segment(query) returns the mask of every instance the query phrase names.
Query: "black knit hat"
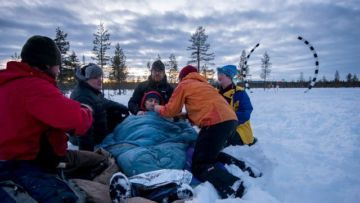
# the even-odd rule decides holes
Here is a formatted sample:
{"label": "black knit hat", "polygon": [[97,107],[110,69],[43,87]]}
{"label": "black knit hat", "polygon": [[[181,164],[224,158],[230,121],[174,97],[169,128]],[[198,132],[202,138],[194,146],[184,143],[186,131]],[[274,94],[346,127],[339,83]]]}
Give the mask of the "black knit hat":
{"label": "black knit hat", "polygon": [[51,66],[56,65],[61,65],[61,54],[57,46],[53,40],[45,36],[42,36],[36,35],[31,37],[30,37],[24,45],[21,52],[21,56],[22,62],[28,63],[28,64],[32,66],[36,66],[39,68],[43,69],[47,65]]}
{"label": "black knit hat", "polygon": [[157,61],[153,62],[151,69],[152,70],[160,71],[164,71],[165,70],[165,66],[163,62],[160,60],[155,60]]}

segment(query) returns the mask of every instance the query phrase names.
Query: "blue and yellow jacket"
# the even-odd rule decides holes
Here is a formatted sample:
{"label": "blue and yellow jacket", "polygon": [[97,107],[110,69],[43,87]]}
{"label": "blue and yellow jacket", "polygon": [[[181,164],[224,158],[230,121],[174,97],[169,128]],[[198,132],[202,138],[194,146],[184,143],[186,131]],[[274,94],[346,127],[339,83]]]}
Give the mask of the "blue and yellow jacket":
{"label": "blue and yellow jacket", "polygon": [[251,144],[254,142],[254,138],[252,128],[250,122],[250,116],[253,109],[250,99],[243,87],[232,85],[224,89],[220,88],[219,92],[227,101],[231,106],[235,112],[237,116],[238,120],[238,125],[236,130],[244,144]]}

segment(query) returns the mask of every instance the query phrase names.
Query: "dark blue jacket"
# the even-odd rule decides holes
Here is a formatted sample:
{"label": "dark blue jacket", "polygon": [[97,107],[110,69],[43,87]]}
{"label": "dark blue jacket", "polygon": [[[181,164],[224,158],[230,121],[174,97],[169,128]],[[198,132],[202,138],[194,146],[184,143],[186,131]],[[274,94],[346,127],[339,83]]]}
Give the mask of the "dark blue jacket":
{"label": "dark blue jacket", "polygon": [[92,107],[93,111],[93,124],[90,130],[86,134],[85,136],[79,137],[70,137],[70,142],[76,145],[79,145],[79,149],[93,151],[95,145],[101,143],[105,136],[112,132],[113,128],[125,118],[129,113],[127,107],[119,103],[104,98],[101,92],[91,87],[90,85],[83,81],[79,80],[77,85],[71,94],[70,98],[82,103],[86,104]]}

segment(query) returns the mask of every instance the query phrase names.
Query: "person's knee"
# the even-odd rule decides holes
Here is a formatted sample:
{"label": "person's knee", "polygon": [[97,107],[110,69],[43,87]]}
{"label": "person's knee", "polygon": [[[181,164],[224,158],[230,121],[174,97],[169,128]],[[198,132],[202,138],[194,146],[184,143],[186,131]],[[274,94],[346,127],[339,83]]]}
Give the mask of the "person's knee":
{"label": "person's knee", "polygon": [[72,190],[67,183],[61,180],[54,175],[45,173],[38,171],[30,171],[30,172],[19,177],[16,181],[19,185],[23,186],[26,191],[35,199],[40,202],[76,202],[78,198]]}

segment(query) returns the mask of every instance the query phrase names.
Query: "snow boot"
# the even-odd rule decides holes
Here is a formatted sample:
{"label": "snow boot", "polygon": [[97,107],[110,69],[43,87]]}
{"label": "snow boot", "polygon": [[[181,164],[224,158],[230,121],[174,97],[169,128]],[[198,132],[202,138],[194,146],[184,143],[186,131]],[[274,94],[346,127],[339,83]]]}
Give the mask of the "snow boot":
{"label": "snow boot", "polygon": [[208,169],[201,173],[199,177],[202,181],[209,181],[216,189],[219,195],[222,199],[233,197],[236,192],[232,187],[234,183],[241,180],[237,177],[228,172],[225,168],[221,168],[220,166],[216,164]]}
{"label": "snow boot", "polygon": [[120,203],[121,201],[132,197],[132,184],[124,174],[120,172],[114,173],[110,181],[110,196],[113,202],[116,203]]}
{"label": "snow boot", "polygon": [[187,184],[182,184],[178,186],[177,191],[177,198],[182,200],[187,199],[188,199],[194,196],[194,192],[191,186]]}
{"label": "snow boot", "polygon": [[236,198],[240,198],[244,195],[245,189],[243,182],[244,181],[239,180],[237,181],[233,184],[232,189],[234,190],[234,194],[232,196]]}
{"label": "snow boot", "polygon": [[225,164],[233,164],[240,168],[243,171],[247,171],[249,174],[249,176],[254,178],[261,177],[262,175],[262,173],[254,167],[246,166],[245,162],[237,159],[230,155],[223,152],[220,152],[218,156],[218,161]]}

